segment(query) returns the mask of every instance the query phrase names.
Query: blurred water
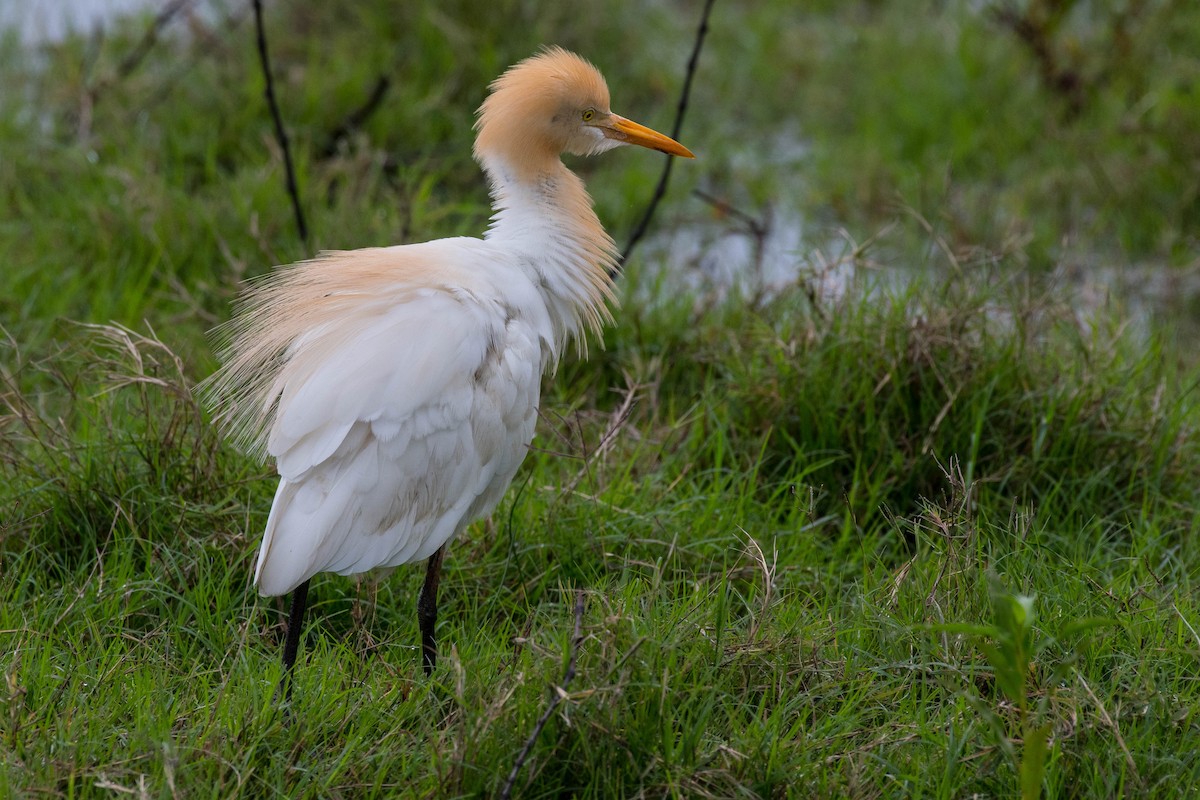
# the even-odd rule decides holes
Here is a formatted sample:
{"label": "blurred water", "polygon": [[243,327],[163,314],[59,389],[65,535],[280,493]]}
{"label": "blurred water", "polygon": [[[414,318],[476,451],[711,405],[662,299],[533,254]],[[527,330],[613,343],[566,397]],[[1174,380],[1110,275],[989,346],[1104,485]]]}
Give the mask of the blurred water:
{"label": "blurred water", "polygon": [[71,32],[86,32],[120,15],[161,8],[168,0],[0,0],[0,30],[15,30],[20,39],[27,44],[60,40]]}
{"label": "blurred water", "polygon": [[[841,260],[814,263],[813,248],[832,253],[845,250],[843,242],[828,241],[828,233],[811,231],[798,199],[785,192],[775,193],[769,202],[756,202],[730,195],[728,187],[715,185],[694,191],[690,198],[677,201],[685,216],[653,226],[636,259],[659,268],[651,272],[651,283],[661,283],[669,292],[723,293],[734,288],[749,297],[766,298],[802,280],[822,299],[836,299],[845,293],[854,276],[856,264]],[[799,130],[785,127],[757,146],[729,155],[726,168],[745,176],[759,176],[764,170],[791,176],[802,176],[809,147]]]}

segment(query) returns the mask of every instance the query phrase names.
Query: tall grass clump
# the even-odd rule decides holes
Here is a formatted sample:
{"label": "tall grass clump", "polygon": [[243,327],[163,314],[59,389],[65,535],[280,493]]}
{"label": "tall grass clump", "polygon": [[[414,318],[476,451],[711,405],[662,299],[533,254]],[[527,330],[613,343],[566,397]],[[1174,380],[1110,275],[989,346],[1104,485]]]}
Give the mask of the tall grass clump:
{"label": "tall grass clump", "polygon": [[1197,451],[1190,378],[1158,338],[1146,339],[1098,313],[1088,321],[1067,305],[1031,296],[1033,289],[982,286],[984,279],[959,276],[932,283],[919,280],[899,291],[864,284],[836,301],[815,301],[812,293],[794,287],[756,306],[737,299],[709,309],[688,300],[667,299],[653,310],[626,309],[605,348],[579,377],[569,372],[565,392],[644,384],[643,404],[690,419],[689,430],[707,443],[694,470],[714,467],[751,476],[764,497],[783,488],[817,499],[815,514],[849,515],[857,532],[877,530],[881,510],[902,511],[945,492],[948,464],[956,462],[977,503],[1032,508],[1078,525],[1094,519],[1119,520],[1147,509],[1177,510],[1193,498]]}
{"label": "tall grass clump", "polygon": [[0,397],[0,460],[5,472],[6,493],[3,550],[38,554],[39,570],[57,581],[76,577],[118,538],[140,537],[151,546],[206,542],[206,548],[238,534],[243,514],[228,496],[247,476],[247,463],[222,453],[219,438],[193,397],[182,359],[151,331],[144,334],[116,325],[72,325],[69,340],[52,355],[34,359],[9,342],[16,369],[5,375]]}
{"label": "tall grass clump", "polygon": [[[1015,308],[1000,295],[971,293],[950,285],[932,292],[919,290],[828,308],[821,318],[783,308],[784,323],[759,320],[732,342],[723,382],[737,431],[763,439],[760,471],[774,480],[787,480],[799,470],[807,473],[805,480],[860,515],[881,507],[904,508],[940,492],[946,463],[957,459],[968,482],[1002,502],[1033,505],[1050,513],[1105,517],[1137,507],[1191,498],[1197,441],[1187,413],[1192,401],[1178,394],[1174,372],[1158,346],[1125,340],[1107,328],[1082,325],[1069,310],[1019,301]],[[846,495],[850,486],[862,495]]]}

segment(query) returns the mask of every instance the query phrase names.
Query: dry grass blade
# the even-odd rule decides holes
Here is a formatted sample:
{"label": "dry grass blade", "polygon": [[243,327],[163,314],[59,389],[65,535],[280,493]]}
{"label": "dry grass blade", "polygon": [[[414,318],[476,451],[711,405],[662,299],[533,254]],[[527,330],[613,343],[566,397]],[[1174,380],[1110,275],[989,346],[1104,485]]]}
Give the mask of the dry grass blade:
{"label": "dry grass blade", "polygon": [[762,574],[763,584],[763,594],[760,606],[760,612],[755,617],[749,632],[749,640],[756,640],[763,621],[767,616],[771,607],[774,593],[774,577],[777,567],[778,554],[777,550],[773,550],[772,560],[768,563],[763,550],[754,538],[744,529],[739,526],[738,530],[746,537],[745,548],[745,553],[755,562]]}
{"label": "dry grass blade", "polygon": [[[112,360],[99,361],[96,365],[105,369],[103,394],[131,385],[149,385],[158,387],[178,396],[191,398],[191,388],[185,376],[183,359],[158,337],[152,328],[147,336],[117,323],[103,324],[77,323],[85,330],[96,335],[102,351],[113,354]],[[165,377],[159,374],[165,366],[169,374]]]}
{"label": "dry grass blade", "polygon": [[640,386],[633,383],[632,379],[626,374],[627,386],[621,406],[610,416],[609,422],[598,446],[590,453],[585,455],[583,464],[569,484],[560,491],[560,498],[572,494],[583,479],[589,472],[593,463],[610,450],[618,435],[628,422],[633,408],[636,403]]}
{"label": "dry grass blade", "polygon": [[584,608],[584,591],[577,591],[574,616],[574,630],[568,663],[560,684],[554,687],[550,702],[534,729],[526,741],[510,772],[500,796],[505,799],[511,797],[512,790],[519,773],[526,761],[530,752],[538,737],[559,704],[567,695],[566,689],[574,677],[579,646],[582,640],[582,619]]}
{"label": "dry grass blade", "polygon": [[1100,715],[1100,719],[1112,732],[1115,740],[1123,755],[1130,774],[1139,784],[1144,784],[1138,771],[1136,763],[1124,739],[1116,722],[1110,715],[1098,698],[1083,675],[1079,673],[1078,677],[1081,684],[1095,705]]}

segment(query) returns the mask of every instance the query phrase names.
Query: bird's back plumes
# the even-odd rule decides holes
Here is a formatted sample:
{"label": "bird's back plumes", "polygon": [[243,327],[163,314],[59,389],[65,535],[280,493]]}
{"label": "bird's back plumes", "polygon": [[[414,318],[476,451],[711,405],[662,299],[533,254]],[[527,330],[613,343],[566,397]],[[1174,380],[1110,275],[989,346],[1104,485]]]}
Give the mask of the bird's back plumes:
{"label": "bird's back plumes", "polygon": [[466,277],[451,262],[429,263],[428,249],[437,242],[420,245],[325,252],[316,258],[279,270],[253,284],[238,301],[234,318],[220,329],[222,369],[200,385],[200,393],[215,410],[215,416],[239,446],[255,456],[265,457],[269,433],[284,386],[310,380],[315,369],[355,340],[381,314],[407,300],[423,288],[461,284]]}

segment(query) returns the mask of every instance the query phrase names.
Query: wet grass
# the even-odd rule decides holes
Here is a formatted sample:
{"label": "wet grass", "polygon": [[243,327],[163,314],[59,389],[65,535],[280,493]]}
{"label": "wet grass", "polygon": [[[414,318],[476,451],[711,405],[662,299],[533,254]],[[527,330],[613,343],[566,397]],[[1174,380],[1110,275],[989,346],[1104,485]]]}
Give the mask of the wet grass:
{"label": "wet grass", "polygon": [[[618,321],[588,362],[568,361],[548,383],[536,444],[503,505],[450,549],[442,588],[440,666],[430,679],[420,673],[415,598],[423,572],[413,565],[379,581],[318,577],[292,705],[275,702],[285,605],[253,593],[250,570],[273,490],[272,471],[223,444],[191,390],[213,367],[207,330],[226,316],[238,280],[306,254],[295,238],[244,11],[231,3],[232,24],[204,23],[121,78],[111,78],[143,27],[49,46],[45,73],[10,42],[0,52],[4,79],[25,92],[0,92],[1,318],[7,335],[0,358],[0,796],[289,797],[496,796],[574,655],[577,671],[516,779],[514,797],[1180,796],[1200,785],[1197,596],[1195,363],[1167,331],[1133,336],[1116,308],[1084,319],[1027,269],[1054,251],[1038,228],[1081,235],[1080,219],[1039,217],[1036,177],[1069,139],[1053,140],[1021,164],[992,147],[1001,171],[970,160],[954,169],[966,198],[986,193],[970,172],[1001,178],[1005,222],[987,218],[976,201],[911,203],[893,237],[873,249],[838,244],[798,259],[800,280],[772,296],[680,295],[639,264],[626,277]],[[478,232],[489,212],[469,156],[469,114],[491,76],[547,39],[580,49],[604,67],[623,112],[666,128],[693,19],[671,7],[541,12],[502,2],[492,22],[450,5],[438,14],[367,3],[272,15],[272,44],[317,247],[349,247]],[[661,224],[701,215],[685,198],[689,182],[705,182],[748,204],[799,195],[860,233],[881,223],[880,198],[911,180],[937,180],[937,144],[881,150],[830,186],[830,164],[871,138],[904,142],[954,104],[923,93],[913,101],[929,118],[894,113],[897,137],[838,113],[829,86],[839,85],[863,115],[889,83],[937,73],[935,89],[974,108],[964,73],[905,63],[888,74],[889,48],[913,39],[943,58],[945,15],[917,32],[887,3],[798,10],[720,7],[692,124],[702,172],[681,175]],[[813,148],[801,171],[739,162],[730,136],[751,123],[765,138],[776,96],[749,90],[795,74]],[[621,239],[647,197],[658,163],[620,152],[585,166],[602,215]],[[1171,260],[1195,232],[1181,213],[1164,234],[1130,206],[1158,177],[1149,171],[1111,205],[1142,233],[1096,240],[1118,259],[1138,251]],[[1008,100],[993,86],[1000,121],[1016,102],[1067,130],[1059,99],[1018,61],[994,74],[1028,86]],[[380,74],[392,76],[382,109],[327,153],[329,133],[365,99]],[[817,291],[823,269],[845,261],[858,269],[842,297]],[[955,53],[966,66],[1002,57],[1000,37]],[[925,260],[940,266],[897,287],[886,275]],[[849,71],[837,30],[856,32],[860,71]],[[970,130],[959,133],[1023,149],[1000,130]],[[747,97],[741,129],[718,100]],[[582,640],[573,646],[576,594],[583,591]]]}

